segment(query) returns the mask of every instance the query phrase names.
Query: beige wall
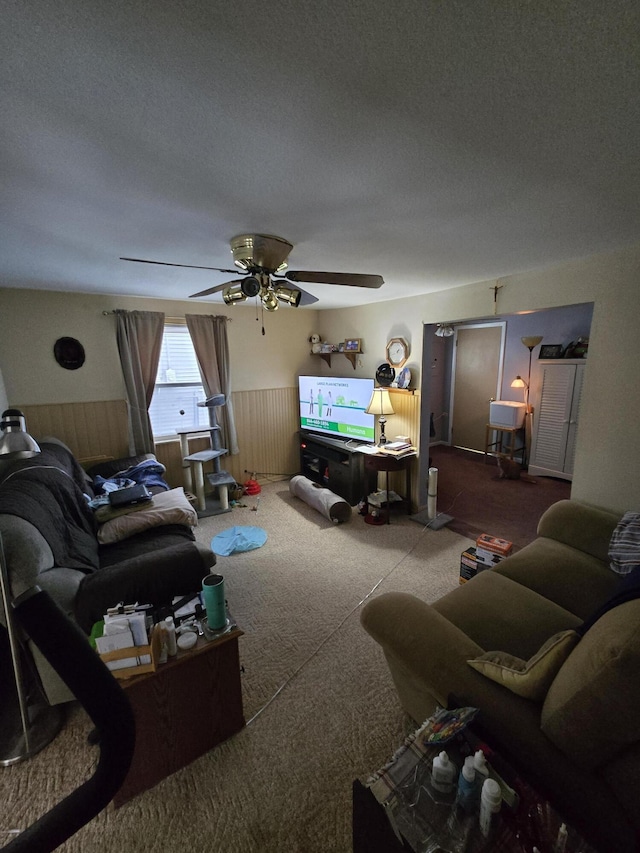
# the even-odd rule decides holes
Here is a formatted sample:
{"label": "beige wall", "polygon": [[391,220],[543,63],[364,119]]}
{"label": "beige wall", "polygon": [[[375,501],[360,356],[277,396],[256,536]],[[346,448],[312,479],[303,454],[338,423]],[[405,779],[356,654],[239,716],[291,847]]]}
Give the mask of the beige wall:
{"label": "beige wall", "polygon": [[[314,370],[308,339],[315,326],[316,310],[301,311],[285,306],[264,317],[265,336],[261,335],[262,317],[254,307],[217,305],[182,301],[144,299],[16,289],[0,289],[0,365],[10,406],[117,399],[125,396],[115,336],[115,319],[113,315],[104,316],[102,312],[115,309],[163,311],[167,317],[184,317],[185,313],[224,314],[233,318],[228,328],[234,391],[289,387],[295,385],[297,374]],[[72,371],[62,369],[53,358],[53,344],[61,336],[77,337],[85,349],[86,361],[82,368]]]}
{"label": "beige wall", "polygon": [[[0,364],[10,405],[121,398],[123,391],[112,318],[101,313],[112,308],[162,310],[169,316],[182,316],[187,313],[228,313],[233,319],[229,333],[235,392],[294,386],[298,373],[325,373],[371,377],[384,358],[387,338],[402,335],[412,344],[408,365],[414,376],[413,387],[420,387],[423,324],[493,316],[493,280],[451,290],[357,308],[325,311],[284,309],[264,317],[266,336],[262,336],[255,308],[48,292],[0,289]],[[544,270],[499,279],[498,311],[502,315],[591,301],[595,304],[585,381],[572,495],[581,500],[618,510],[640,510],[640,465],[638,447],[640,432],[640,397],[637,378],[640,361],[640,245]],[[354,371],[344,356],[334,355],[330,369],[320,357],[309,355],[308,334],[316,331],[332,343],[355,337],[363,339],[363,352]],[[88,361],[80,371],[64,371],[53,361],[52,343],[62,335],[77,337],[85,346]]]}
{"label": "beige wall", "polygon": [[640,369],[640,244],[621,251],[591,257],[549,269],[506,277],[497,281],[481,282],[451,290],[354,309],[320,312],[320,329],[327,338],[359,337],[363,339],[363,365],[355,375],[372,375],[383,360],[388,337],[402,335],[411,343],[412,351],[408,365],[414,374],[422,367],[422,324],[493,316],[493,286],[499,283],[498,312],[502,315],[594,301],[594,311],[583,394],[572,493],[573,498],[621,511],[640,511],[640,393],[638,376]]}

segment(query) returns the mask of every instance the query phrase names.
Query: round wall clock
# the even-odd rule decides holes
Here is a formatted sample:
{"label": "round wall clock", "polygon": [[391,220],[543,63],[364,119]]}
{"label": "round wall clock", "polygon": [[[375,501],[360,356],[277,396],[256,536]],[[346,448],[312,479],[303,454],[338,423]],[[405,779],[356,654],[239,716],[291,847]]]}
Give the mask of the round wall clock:
{"label": "round wall clock", "polygon": [[80,368],[84,364],[85,358],[85,352],[83,347],[78,340],[70,337],[62,337],[55,342],[53,350],[55,359],[59,365],[66,369],[73,370]]}
{"label": "round wall clock", "polygon": [[386,347],[387,361],[395,368],[400,368],[405,364],[408,359],[410,351],[409,345],[403,337],[394,337],[389,340]]}

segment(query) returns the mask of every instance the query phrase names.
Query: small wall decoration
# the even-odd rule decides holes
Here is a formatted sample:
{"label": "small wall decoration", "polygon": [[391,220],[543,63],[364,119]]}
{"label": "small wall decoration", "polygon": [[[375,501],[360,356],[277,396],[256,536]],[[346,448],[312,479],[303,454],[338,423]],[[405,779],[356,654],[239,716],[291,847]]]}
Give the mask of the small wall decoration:
{"label": "small wall decoration", "polygon": [[563,357],[563,345],[541,345],[539,352],[539,359],[559,359]]}
{"label": "small wall decoration", "polygon": [[78,340],[70,337],[61,337],[55,342],[53,350],[55,359],[59,365],[65,369],[72,370],[78,369],[84,364],[85,358],[85,352],[83,347]]}
{"label": "small wall decoration", "polygon": [[361,350],[361,339],[346,339],[344,343],[344,352],[352,352],[359,353]]}

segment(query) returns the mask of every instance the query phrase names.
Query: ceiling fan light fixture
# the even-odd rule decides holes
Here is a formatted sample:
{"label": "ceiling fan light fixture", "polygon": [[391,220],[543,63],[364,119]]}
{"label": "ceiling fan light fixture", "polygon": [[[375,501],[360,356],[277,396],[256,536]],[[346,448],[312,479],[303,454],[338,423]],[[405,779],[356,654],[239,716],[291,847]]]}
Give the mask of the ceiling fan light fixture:
{"label": "ceiling fan light fixture", "polygon": [[247,299],[247,295],[242,292],[241,285],[237,285],[229,288],[223,292],[223,299],[226,305],[232,305],[238,302],[242,302]]}
{"label": "ceiling fan light fixture", "polygon": [[256,297],[260,292],[263,284],[257,276],[248,276],[242,280],[240,287],[243,294],[247,297]]}
{"label": "ceiling fan light fixture", "polygon": [[264,308],[268,311],[273,311],[277,310],[278,306],[278,301],[275,294],[272,290],[267,290],[262,293],[261,297]]}
{"label": "ceiling fan light fixture", "polygon": [[301,301],[302,293],[300,290],[290,288],[282,286],[277,286],[274,291],[276,298],[280,301],[291,305],[294,307],[298,307]]}

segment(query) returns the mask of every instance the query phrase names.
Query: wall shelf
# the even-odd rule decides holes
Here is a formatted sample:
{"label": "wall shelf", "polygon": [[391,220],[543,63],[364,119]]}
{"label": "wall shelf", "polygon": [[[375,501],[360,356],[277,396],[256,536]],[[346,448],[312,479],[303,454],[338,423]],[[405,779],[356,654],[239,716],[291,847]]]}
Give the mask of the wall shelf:
{"label": "wall shelf", "polygon": [[331,367],[331,360],[332,356],[337,355],[344,355],[351,363],[354,370],[356,369],[357,363],[357,357],[362,353],[350,352],[342,352],[337,351],[329,353],[310,353],[314,356],[318,356],[321,358]]}

